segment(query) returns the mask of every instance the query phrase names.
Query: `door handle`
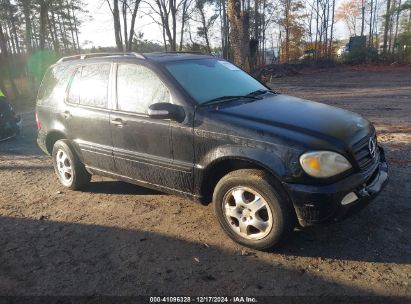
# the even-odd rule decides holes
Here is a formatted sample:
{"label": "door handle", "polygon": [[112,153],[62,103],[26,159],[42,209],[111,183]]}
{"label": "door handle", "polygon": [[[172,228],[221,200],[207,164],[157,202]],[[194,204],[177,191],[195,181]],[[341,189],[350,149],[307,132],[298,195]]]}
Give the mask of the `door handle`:
{"label": "door handle", "polygon": [[114,118],[116,119],[112,119],[111,122],[114,125],[118,127],[122,127],[127,124],[120,118]]}
{"label": "door handle", "polygon": [[68,111],[64,111],[62,114],[65,119],[69,119],[71,117],[71,113]]}

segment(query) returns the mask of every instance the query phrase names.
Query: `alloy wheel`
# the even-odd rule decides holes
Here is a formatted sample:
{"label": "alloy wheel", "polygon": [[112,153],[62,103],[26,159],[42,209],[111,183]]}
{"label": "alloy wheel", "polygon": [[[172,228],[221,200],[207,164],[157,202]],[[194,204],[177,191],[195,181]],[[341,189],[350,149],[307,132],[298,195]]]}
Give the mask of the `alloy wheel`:
{"label": "alloy wheel", "polygon": [[271,208],[264,198],[256,191],[250,188],[241,186],[229,190],[225,195],[223,201],[223,212],[226,220],[233,231],[240,236],[249,240],[258,240],[267,236],[270,232],[273,226],[273,220]]}
{"label": "alloy wheel", "polygon": [[59,149],[56,154],[56,164],[59,175],[62,181],[66,184],[72,183],[71,182],[73,178],[73,171],[71,162],[66,152],[61,149]]}

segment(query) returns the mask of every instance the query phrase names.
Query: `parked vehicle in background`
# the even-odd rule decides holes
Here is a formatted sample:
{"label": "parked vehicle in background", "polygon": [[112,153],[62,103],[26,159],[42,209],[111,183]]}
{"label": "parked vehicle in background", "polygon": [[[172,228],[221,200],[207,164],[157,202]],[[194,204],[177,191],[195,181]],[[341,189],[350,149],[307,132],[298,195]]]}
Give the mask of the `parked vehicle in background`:
{"label": "parked vehicle in background", "polygon": [[21,116],[16,114],[13,108],[6,98],[3,92],[0,89],[0,141],[9,139],[15,137],[20,131],[22,121]]}
{"label": "parked vehicle in background", "polygon": [[91,54],[63,58],[47,72],[40,88],[36,110],[38,122],[38,145],[47,153],[52,155],[55,171],[60,181],[65,187],[75,190],[84,188],[90,180],[92,174],[103,175],[170,193],[178,194],[206,203],[212,200],[222,229],[234,240],[249,247],[260,249],[270,248],[288,236],[297,224],[308,226],[335,219],[341,219],[350,211],[361,208],[377,196],[388,180],[387,166],[383,149],[377,145],[375,129],[371,123],[357,114],[326,105],[276,93],[229,62],[204,55],[184,53],[156,53],[148,54],[123,53],[119,54]]}

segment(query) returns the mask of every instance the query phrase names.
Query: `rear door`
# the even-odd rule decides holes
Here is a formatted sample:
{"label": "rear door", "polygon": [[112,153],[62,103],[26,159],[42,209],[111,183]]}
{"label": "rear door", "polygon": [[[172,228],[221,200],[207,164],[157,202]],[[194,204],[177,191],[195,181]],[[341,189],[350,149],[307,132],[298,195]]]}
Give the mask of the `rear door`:
{"label": "rear door", "polygon": [[110,126],[109,98],[110,94],[110,75],[112,66],[111,63],[99,63],[97,64],[88,64],[78,68],[71,79],[66,100],[66,107],[62,114],[65,119],[69,122],[69,127],[71,138],[74,142],[75,147],[86,166],[110,172],[114,172],[114,163],[112,155],[112,146]]}
{"label": "rear door", "polygon": [[154,71],[143,65],[132,63],[119,63],[116,68],[117,76],[117,104],[111,115],[111,129],[113,141],[113,153],[116,170],[119,174],[139,181],[174,189],[176,173],[174,164],[173,164],[170,120],[160,120],[150,118],[147,113],[149,105],[159,102],[171,102],[170,92]]}

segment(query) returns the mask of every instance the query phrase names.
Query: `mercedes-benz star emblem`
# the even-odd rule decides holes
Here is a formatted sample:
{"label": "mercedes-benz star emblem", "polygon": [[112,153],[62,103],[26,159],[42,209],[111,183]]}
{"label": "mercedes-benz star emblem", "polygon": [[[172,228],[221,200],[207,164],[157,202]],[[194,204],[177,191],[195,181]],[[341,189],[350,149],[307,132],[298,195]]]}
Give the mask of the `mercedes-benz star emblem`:
{"label": "mercedes-benz star emblem", "polygon": [[370,154],[372,157],[373,159],[376,153],[376,141],[374,137],[371,137],[369,140],[368,146]]}

